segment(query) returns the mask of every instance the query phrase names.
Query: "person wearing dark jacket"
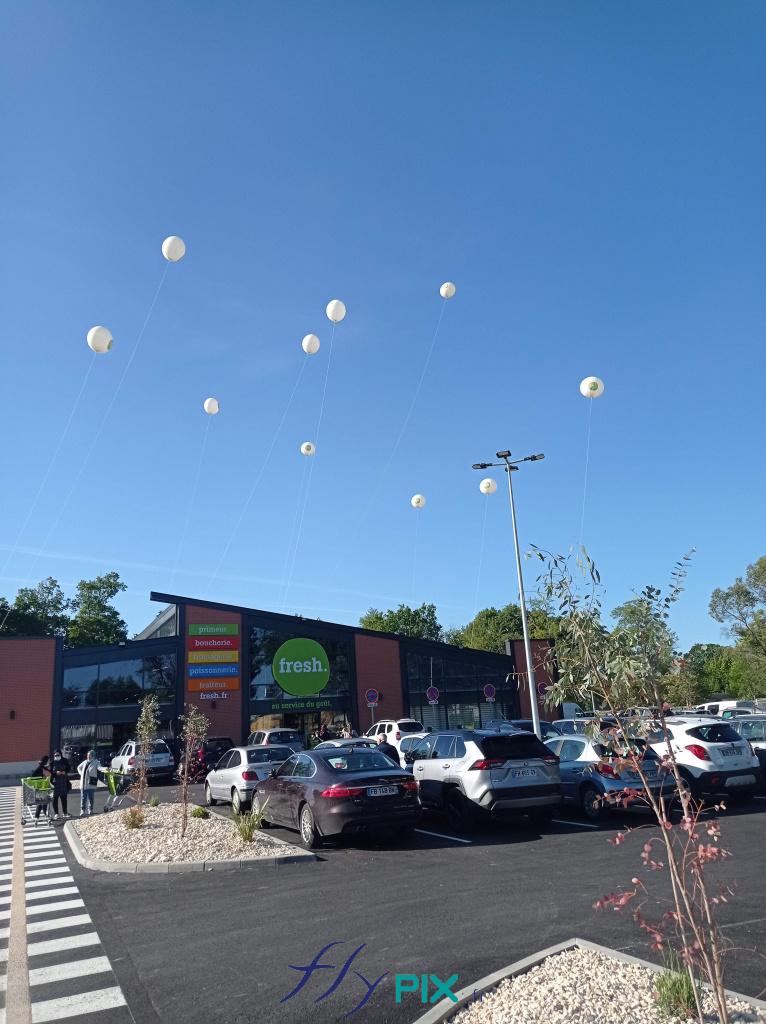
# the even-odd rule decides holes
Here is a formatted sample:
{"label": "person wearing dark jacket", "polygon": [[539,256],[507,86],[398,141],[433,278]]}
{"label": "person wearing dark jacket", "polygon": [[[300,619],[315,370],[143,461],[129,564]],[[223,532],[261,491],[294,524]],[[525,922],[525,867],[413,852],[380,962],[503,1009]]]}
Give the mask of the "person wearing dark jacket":
{"label": "person wearing dark jacket", "polygon": [[61,806],[62,812],[64,818],[68,817],[67,799],[70,784],[68,776],[70,769],[69,761],[61,755],[61,750],[56,750],[53,756],[53,760],[50,766],[53,790],[53,800],[54,820],[59,819],[59,802]]}
{"label": "person wearing dark jacket", "polygon": [[398,766],[400,765],[400,760],[397,748],[386,741],[385,734],[380,733],[378,737],[378,750],[387,756]]}
{"label": "person wearing dark jacket", "polygon": [[[49,766],[50,759],[49,755],[43,755],[38,764],[29,777],[32,778],[43,778],[50,777],[51,773]],[[40,816],[46,805],[36,801],[35,820],[36,825]]]}

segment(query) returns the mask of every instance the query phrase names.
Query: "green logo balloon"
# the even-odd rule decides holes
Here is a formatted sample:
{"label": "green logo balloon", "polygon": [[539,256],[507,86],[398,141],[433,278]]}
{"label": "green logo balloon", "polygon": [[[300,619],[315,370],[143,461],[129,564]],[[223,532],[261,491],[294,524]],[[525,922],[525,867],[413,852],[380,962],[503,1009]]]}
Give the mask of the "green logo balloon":
{"label": "green logo balloon", "polygon": [[287,693],[294,696],[307,696],[316,694],[322,691],[328,683],[330,674],[329,659],[323,647],[315,641],[307,638],[294,638],[283,643],[275,654],[272,664],[272,674],[279,686]]}

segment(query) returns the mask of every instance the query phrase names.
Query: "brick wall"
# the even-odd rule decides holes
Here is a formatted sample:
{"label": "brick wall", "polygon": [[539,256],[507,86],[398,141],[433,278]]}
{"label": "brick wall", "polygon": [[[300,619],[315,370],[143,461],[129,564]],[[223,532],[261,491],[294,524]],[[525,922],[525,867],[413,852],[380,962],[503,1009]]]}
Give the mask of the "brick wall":
{"label": "brick wall", "polygon": [[[209,721],[208,735],[230,737],[237,745],[245,739],[242,734],[242,689],[243,683],[242,668],[245,653],[242,616],[232,612],[191,605],[186,607],[186,635],[183,639],[185,653],[183,671],[185,702],[196,705]],[[189,626],[200,624],[233,624],[238,624],[239,656],[239,675],[226,678],[225,683],[230,689],[212,691],[221,694],[213,699],[208,699],[209,694],[190,689],[191,682],[188,670]]]}
{"label": "brick wall", "polygon": [[[542,684],[550,685],[553,681],[548,660],[551,641],[545,640],[531,640],[532,653],[536,682],[538,687]],[[526,659],[523,641],[518,640],[513,642],[517,673],[524,673],[519,690],[521,718],[531,718],[531,707],[526,677]],[[549,708],[544,705],[543,698],[538,696],[538,707],[541,720],[552,721],[561,717],[558,708]]]}
{"label": "brick wall", "polygon": [[0,640],[0,764],[27,762],[36,763],[41,756],[50,752],[50,741],[56,646],[56,641],[51,638],[9,638]]}
{"label": "brick wall", "polygon": [[356,634],[355,645],[357,687],[357,704],[359,716],[357,727],[362,733],[371,726],[372,717],[365,698],[365,692],[372,687],[383,694],[383,700],[375,710],[375,720],[403,717],[407,712],[403,706],[400,652],[399,642],[393,639]]}

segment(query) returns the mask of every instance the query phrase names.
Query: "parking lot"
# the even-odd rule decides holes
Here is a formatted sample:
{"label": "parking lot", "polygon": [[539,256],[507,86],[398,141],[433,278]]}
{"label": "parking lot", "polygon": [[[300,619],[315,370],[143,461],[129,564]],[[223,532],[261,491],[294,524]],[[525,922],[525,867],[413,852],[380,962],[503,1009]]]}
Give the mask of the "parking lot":
{"label": "parking lot", "polygon": [[[412,840],[399,845],[372,836],[321,848],[318,862],[252,871],[161,876],[100,874],[72,865],[72,871],[136,1021],[291,1022],[310,1014],[315,1023],[341,1021],[367,993],[362,977],[372,982],[384,975],[367,1004],[353,1015],[357,1020],[402,1022],[415,1020],[422,1009],[415,996],[395,1004],[392,976],[397,973],[459,975],[459,987],[532,952],[576,935],[651,959],[645,940],[629,916],[592,910],[595,900],[643,873],[639,857],[644,831],[616,849],[606,841],[622,824],[641,826],[647,821],[640,815],[617,816],[596,827],[567,814],[541,833],[521,821],[494,825],[469,837],[455,836],[438,815],[426,815]],[[729,961],[728,986],[755,996],[763,986],[763,959],[755,951],[766,947],[766,881],[762,867],[766,800],[725,814],[724,840],[732,855],[720,877],[737,880],[738,896],[720,912],[726,935],[737,952]],[[332,942],[321,963],[327,964],[292,997],[281,1003],[305,975],[298,970]],[[653,897],[644,910],[649,915],[654,896],[663,896],[664,876],[656,872],[648,879]],[[332,993],[318,1002],[356,950],[354,961]],[[298,834],[275,828],[273,835],[297,844]],[[173,790],[158,787],[152,791],[168,800]]]}

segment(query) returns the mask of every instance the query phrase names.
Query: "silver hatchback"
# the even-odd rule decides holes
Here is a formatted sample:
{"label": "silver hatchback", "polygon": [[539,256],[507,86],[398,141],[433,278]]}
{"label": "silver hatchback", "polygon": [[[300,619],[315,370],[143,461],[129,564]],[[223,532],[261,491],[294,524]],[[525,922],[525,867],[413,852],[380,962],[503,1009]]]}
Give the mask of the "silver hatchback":
{"label": "silver hatchback", "polygon": [[432,733],[423,738],[405,758],[411,764],[423,806],[445,810],[450,827],[458,831],[469,831],[478,824],[483,816],[507,812],[525,813],[538,823],[550,820],[561,802],[561,786],[558,757],[531,732],[505,728],[501,731],[459,729]]}
{"label": "silver hatchback", "polygon": [[235,813],[239,813],[251,803],[253,791],[258,782],[268,777],[273,769],[277,768],[292,755],[293,751],[287,746],[234,747],[225,753],[214,767],[207,775],[205,781],[205,797],[207,804],[212,806],[219,802],[230,802]]}

